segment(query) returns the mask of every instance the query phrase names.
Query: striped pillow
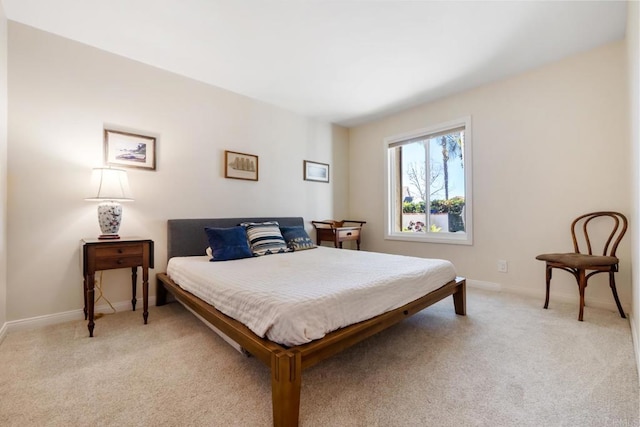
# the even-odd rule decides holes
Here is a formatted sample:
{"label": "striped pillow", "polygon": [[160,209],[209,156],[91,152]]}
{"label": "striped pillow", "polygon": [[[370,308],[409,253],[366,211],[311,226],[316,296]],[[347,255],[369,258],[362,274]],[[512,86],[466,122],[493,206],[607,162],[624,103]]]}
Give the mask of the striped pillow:
{"label": "striped pillow", "polygon": [[286,243],[280,231],[278,222],[274,221],[258,223],[244,223],[240,224],[245,228],[253,256],[258,256],[279,253],[291,252]]}

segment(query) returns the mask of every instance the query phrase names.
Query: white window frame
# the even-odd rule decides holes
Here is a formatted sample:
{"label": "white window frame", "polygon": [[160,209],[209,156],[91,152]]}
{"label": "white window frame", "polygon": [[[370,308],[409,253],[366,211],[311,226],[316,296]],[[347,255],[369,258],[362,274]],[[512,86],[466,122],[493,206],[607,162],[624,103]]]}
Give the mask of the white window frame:
{"label": "white window frame", "polygon": [[[473,245],[473,222],[472,167],[472,138],[471,115],[457,119],[409,132],[388,137],[384,139],[385,179],[385,223],[384,240],[394,240],[435,243]],[[396,217],[397,210],[394,201],[396,184],[395,161],[391,145],[400,142],[416,138],[424,137],[464,126],[465,132],[463,152],[464,160],[465,204],[465,233],[435,233],[431,232],[419,233],[414,233],[395,231]],[[427,216],[430,202],[426,202]]]}

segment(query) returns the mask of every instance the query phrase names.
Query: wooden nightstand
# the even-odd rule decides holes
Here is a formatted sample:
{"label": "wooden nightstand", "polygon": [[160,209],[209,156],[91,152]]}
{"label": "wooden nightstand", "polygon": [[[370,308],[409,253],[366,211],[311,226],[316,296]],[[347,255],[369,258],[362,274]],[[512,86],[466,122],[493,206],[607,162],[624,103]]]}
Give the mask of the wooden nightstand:
{"label": "wooden nightstand", "polygon": [[154,244],[153,240],[133,237],[114,240],[101,240],[94,238],[86,238],[81,241],[82,245],[84,301],[85,320],[88,320],[89,337],[93,337],[94,321],[95,271],[124,268],[132,268],[132,307],[135,312],[136,298],[137,268],[142,266],[143,278],[142,282],[143,296],[143,314],[144,324],[147,324],[148,312],[148,288],[149,268],[154,268]]}
{"label": "wooden nightstand", "polygon": [[[342,248],[345,241],[356,241],[357,246],[357,250],[360,250],[360,244],[362,227],[367,221],[343,220],[341,221],[329,220],[323,221],[311,221],[316,231],[316,235],[317,245],[321,245],[321,241],[330,241],[334,243],[335,248]],[[345,226],[346,223],[359,224],[356,226]]]}

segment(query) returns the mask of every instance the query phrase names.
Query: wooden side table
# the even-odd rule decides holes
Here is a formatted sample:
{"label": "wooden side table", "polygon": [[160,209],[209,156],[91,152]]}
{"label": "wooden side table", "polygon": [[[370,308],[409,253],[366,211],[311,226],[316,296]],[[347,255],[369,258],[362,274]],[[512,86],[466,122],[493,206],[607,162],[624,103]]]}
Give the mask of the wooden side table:
{"label": "wooden side table", "polygon": [[132,307],[135,312],[136,301],[137,268],[142,266],[143,312],[144,324],[147,324],[148,314],[148,290],[149,268],[154,268],[154,244],[153,240],[134,237],[113,240],[102,240],[94,238],[86,238],[81,241],[82,245],[84,301],[84,308],[85,320],[88,320],[89,337],[93,337],[94,324],[95,271],[124,268],[130,267],[132,271]]}
{"label": "wooden side table", "polygon": [[[360,244],[362,227],[367,221],[344,220],[340,221],[328,220],[323,221],[311,221],[316,231],[316,235],[317,245],[320,245],[322,241],[329,241],[333,242],[335,248],[342,248],[345,241],[356,241],[357,246],[357,250],[360,250]],[[353,226],[345,226],[347,223],[358,224]]]}

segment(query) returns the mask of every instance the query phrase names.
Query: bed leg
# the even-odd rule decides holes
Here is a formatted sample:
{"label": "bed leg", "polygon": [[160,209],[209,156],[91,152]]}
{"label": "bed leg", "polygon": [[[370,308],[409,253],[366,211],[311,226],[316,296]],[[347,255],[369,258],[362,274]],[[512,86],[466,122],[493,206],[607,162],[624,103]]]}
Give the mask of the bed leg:
{"label": "bed leg", "polygon": [[273,419],[273,425],[276,427],[294,427],[298,425],[301,384],[301,354],[296,351],[283,351],[274,353],[271,357],[272,387]]}
{"label": "bed leg", "polygon": [[161,306],[166,304],[167,296],[167,291],[164,285],[160,279],[156,279],[156,306]]}
{"label": "bed leg", "polygon": [[453,295],[455,312],[459,315],[466,315],[466,280],[457,278],[456,280],[458,283],[456,291]]}

